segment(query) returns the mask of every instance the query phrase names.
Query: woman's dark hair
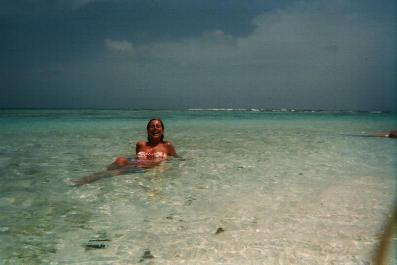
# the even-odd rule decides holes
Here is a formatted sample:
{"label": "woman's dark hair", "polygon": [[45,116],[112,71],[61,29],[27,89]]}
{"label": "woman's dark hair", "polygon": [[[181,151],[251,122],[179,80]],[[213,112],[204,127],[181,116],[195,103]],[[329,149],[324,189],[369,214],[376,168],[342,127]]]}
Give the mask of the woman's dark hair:
{"label": "woman's dark hair", "polygon": [[[153,118],[148,121],[150,122],[148,122],[146,127],[147,129],[148,130],[151,123],[151,122],[156,120],[159,121],[162,127],[163,131],[163,133],[165,128],[164,124],[160,118]],[[164,132],[161,136],[160,141],[163,142],[164,142]],[[149,143],[150,141],[150,137],[148,134],[147,139]]]}

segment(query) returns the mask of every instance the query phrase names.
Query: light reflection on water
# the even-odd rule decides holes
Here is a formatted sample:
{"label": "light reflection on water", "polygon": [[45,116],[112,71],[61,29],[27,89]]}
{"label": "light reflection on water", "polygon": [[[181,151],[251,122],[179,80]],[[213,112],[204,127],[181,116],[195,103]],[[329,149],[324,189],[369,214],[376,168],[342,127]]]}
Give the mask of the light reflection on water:
{"label": "light reflection on water", "polygon": [[[146,172],[103,179],[88,185],[76,187],[69,185],[69,180],[102,170],[117,156],[132,154],[136,140],[145,138],[146,119],[163,113],[103,111],[99,113],[55,113],[48,111],[32,117],[27,114],[2,117],[4,126],[0,129],[0,233],[1,241],[0,256],[5,264],[44,264],[132,264],[139,263],[174,264],[364,264],[370,260],[380,235],[380,230],[394,198],[396,151],[397,142],[392,139],[353,137],[346,134],[359,134],[396,128],[395,117],[388,115],[329,115],[254,113],[213,113],[167,112],[163,115],[166,126],[166,136],[174,142],[180,156]],[[104,247],[93,248],[86,245],[94,240],[102,240]]]}

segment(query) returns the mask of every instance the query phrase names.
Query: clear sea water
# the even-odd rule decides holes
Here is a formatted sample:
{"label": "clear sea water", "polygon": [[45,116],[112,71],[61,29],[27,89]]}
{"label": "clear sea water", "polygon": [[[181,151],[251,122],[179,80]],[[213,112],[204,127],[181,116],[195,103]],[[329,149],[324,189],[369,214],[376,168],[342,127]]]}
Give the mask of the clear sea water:
{"label": "clear sea water", "polygon": [[[370,264],[395,199],[397,140],[393,139],[354,136],[397,129],[397,115],[390,113],[319,112],[287,112],[191,110],[174,111],[100,110],[1,110],[0,116],[0,264],[306,264]],[[133,156],[136,141],[146,138],[145,126],[150,117],[161,117],[166,124],[165,138],[173,142],[180,157],[172,159],[153,169],[100,180],[83,186],[73,186],[69,181],[104,169],[117,155]]]}

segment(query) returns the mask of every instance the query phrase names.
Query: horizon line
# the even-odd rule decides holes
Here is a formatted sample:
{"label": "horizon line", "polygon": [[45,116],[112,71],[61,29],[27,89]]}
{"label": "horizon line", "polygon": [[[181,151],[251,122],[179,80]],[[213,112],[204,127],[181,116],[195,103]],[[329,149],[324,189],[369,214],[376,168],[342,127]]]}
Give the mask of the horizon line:
{"label": "horizon line", "polygon": [[258,107],[236,108],[216,108],[212,107],[206,108],[148,108],[131,108],[123,107],[119,108],[109,107],[0,107],[0,111],[7,110],[104,110],[143,111],[236,111],[259,112],[346,112],[369,113],[392,113],[397,112],[397,109],[393,110],[383,110],[375,109],[371,110],[353,109],[320,109],[312,108],[314,109],[306,108],[262,108]]}

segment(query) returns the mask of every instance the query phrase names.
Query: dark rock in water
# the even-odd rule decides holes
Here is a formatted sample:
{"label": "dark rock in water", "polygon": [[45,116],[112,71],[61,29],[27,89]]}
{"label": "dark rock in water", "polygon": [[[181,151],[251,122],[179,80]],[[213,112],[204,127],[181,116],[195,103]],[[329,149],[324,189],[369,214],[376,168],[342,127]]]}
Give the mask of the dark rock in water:
{"label": "dark rock in water", "polygon": [[225,231],[222,227],[220,227],[216,230],[215,234],[219,234]]}
{"label": "dark rock in water", "polygon": [[145,250],[143,256],[142,257],[146,259],[153,258],[155,257],[151,254],[150,250]]}
{"label": "dark rock in water", "polygon": [[107,242],[111,241],[108,239],[90,239],[85,245],[86,250],[93,249],[101,249],[106,248],[110,245]]}
{"label": "dark rock in water", "polygon": [[140,260],[138,261],[141,262],[142,262],[147,259],[153,259],[154,257],[151,253],[151,251],[149,250],[145,250]]}
{"label": "dark rock in water", "polygon": [[196,200],[194,197],[190,196],[189,195],[186,199],[185,203],[183,204],[186,206],[190,206],[194,200]]}
{"label": "dark rock in water", "polygon": [[106,244],[101,243],[97,244],[99,243],[88,243],[84,246],[89,249],[89,248],[96,249],[106,248]]}
{"label": "dark rock in water", "polygon": [[85,245],[86,250],[93,249],[100,249],[107,248],[109,245],[105,242],[109,242],[111,240],[105,239],[91,239],[93,240],[89,240]]}
{"label": "dark rock in water", "polygon": [[171,214],[167,216],[166,219],[172,220],[173,219],[173,215]]}

